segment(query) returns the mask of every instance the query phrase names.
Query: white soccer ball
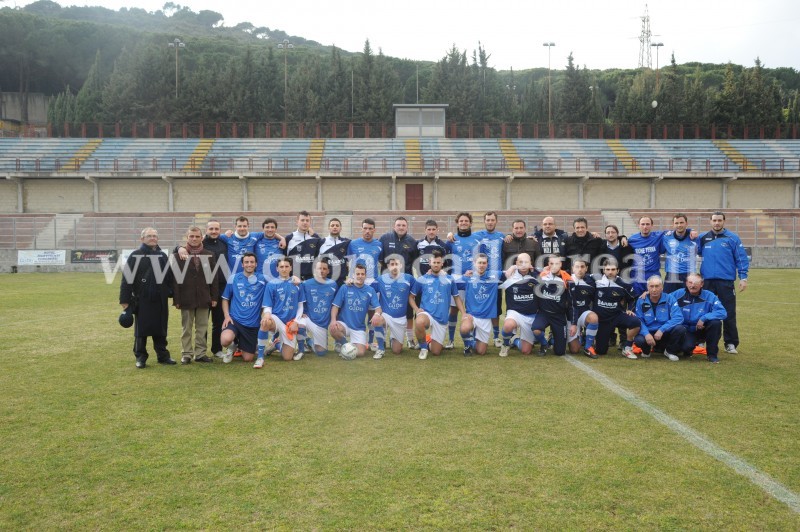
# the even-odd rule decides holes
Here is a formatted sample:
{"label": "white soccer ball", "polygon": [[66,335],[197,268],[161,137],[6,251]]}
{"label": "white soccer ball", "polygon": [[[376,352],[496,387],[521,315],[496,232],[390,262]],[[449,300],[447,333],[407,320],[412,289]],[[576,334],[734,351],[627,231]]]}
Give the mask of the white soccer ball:
{"label": "white soccer ball", "polygon": [[352,343],[345,343],[341,348],[340,355],[342,359],[349,360],[354,360],[357,356],[358,350],[356,346]]}
{"label": "white soccer ball", "polygon": [[654,99],[651,103],[651,107],[655,109],[658,105],[658,102],[655,100]]}

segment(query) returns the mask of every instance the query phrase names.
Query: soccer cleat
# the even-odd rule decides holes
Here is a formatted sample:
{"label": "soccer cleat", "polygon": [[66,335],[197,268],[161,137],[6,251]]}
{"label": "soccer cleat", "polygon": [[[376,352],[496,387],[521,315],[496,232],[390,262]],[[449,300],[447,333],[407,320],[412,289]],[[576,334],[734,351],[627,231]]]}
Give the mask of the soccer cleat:
{"label": "soccer cleat", "polygon": [[299,350],[293,355],[292,360],[297,361],[301,360],[305,354],[303,350]]}
{"label": "soccer cleat", "polygon": [[666,349],[663,354],[667,358],[671,361],[679,361],[679,357],[671,353],[669,353]]}
{"label": "soccer cleat", "polygon": [[449,341],[448,343],[444,345],[444,349],[448,350],[452,350],[454,348],[454,344],[453,341]]}
{"label": "soccer cleat", "polygon": [[502,357],[507,357],[509,353],[510,346],[509,346],[504,345],[500,347],[499,356]]}
{"label": "soccer cleat", "polygon": [[642,353],[642,349],[635,345],[632,346],[633,353],[637,355],[641,355]]}
{"label": "soccer cleat", "polygon": [[427,359],[428,353],[428,349],[421,349],[419,353],[418,357],[420,360],[424,360]]}
{"label": "soccer cleat", "polygon": [[547,354],[548,346],[546,345],[541,345],[539,351],[538,355],[540,356],[544,356]]}
{"label": "soccer cleat", "polygon": [[705,346],[701,344],[701,345],[696,346],[692,352],[692,355],[708,355],[707,350]]}
{"label": "soccer cleat", "polygon": [[726,344],[725,347],[725,351],[730,354],[738,354],[737,347],[733,344]]}
{"label": "soccer cleat", "polygon": [[223,355],[222,359],[223,363],[230,363],[233,359],[233,354],[234,356],[233,349],[230,347],[223,349]]}
{"label": "soccer cleat", "polygon": [[503,346],[503,342],[501,338],[498,337],[494,339],[494,343],[495,347],[499,348]]}
{"label": "soccer cleat", "polygon": [[378,349],[374,354],[373,357],[373,359],[382,359],[385,354],[385,350]]}
{"label": "soccer cleat", "polygon": [[629,359],[636,359],[638,358],[636,354],[633,351],[632,347],[628,346],[625,346],[622,351],[622,356],[623,356]]}
{"label": "soccer cleat", "polygon": [[473,352],[472,348],[468,346],[463,348],[463,353],[465,357],[467,357],[472,356]]}
{"label": "soccer cleat", "polygon": [[237,349],[234,353],[233,356],[236,357],[240,357],[242,356],[242,352],[241,349]]}
{"label": "soccer cleat", "polygon": [[264,360],[265,361],[263,357],[258,357],[260,358],[257,358],[253,366],[254,369],[259,369],[263,368],[264,364]]}
{"label": "soccer cleat", "polygon": [[181,364],[183,365],[187,365],[191,363],[192,361],[192,357],[187,355],[183,355],[181,359]]}
{"label": "soccer cleat", "polygon": [[584,349],[584,354],[588,357],[592,359],[596,359],[599,357],[598,356],[595,351],[594,346],[592,346],[587,349]]}

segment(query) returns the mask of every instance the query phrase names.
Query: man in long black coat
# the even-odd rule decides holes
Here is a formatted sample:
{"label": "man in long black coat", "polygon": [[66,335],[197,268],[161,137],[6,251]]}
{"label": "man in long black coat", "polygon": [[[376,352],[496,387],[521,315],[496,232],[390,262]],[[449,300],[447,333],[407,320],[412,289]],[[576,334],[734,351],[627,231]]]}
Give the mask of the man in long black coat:
{"label": "man in long black coat", "polygon": [[143,230],[141,234],[142,245],[129,256],[121,281],[119,301],[124,311],[129,305],[134,305],[135,324],[134,329],[135,338],[133,351],[136,359],[136,368],[145,368],[148,355],[146,348],[147,336],[152,337],[159,364],[172,365],[176,363],[170,356],[167,346],[167,335],[169,311],[168,298],[171,292],[172,278],[167,256],[158,245],[158,233],[152,226]]}

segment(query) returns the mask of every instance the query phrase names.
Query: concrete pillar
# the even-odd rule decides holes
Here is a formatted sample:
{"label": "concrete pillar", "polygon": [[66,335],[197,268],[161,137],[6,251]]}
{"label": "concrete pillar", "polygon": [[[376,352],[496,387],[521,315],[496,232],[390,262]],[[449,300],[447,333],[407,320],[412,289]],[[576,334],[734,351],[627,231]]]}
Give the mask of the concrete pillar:
{"label": "concrete pillar", "polygon": [[582,210],[585,208],[585,184],[591,177],[587,174],[577,180],[578,203],[578,208]]}
{"label": "concrete pillar", "polygon": [[241,184],[242,190],[242,210],[245,212],[249,210],[248,184],[246,176],[239,175],[239,179]]}
{"label": "concrete pillar", "polygon": [[663,173],[657,177],[650,180],[650,202],[649,206],[651,209],[655,209],[657,204],[656,197],[656,190],[657,186],[656,186],[658,182],[664,179]]}
{"label": "concrete pillar", "polygon": [[722,187],[721,202],[720,209],[726,209],[728,204],[728,184],[736,180],[738,176],[733,176],[722,179],[721,185]]}
{"label": "concrete pillar", "polygon": [[85,178],[88,181],[93,184],[93,212],[97,213],[100,212],[99,199],[99,182],[98,178],[90,176],[91,175],[86,175]]}
{"label": "concrete pillar", "polygon": [[438,192],[438,188],[439,174],[438,170],[434,172],[433,181],[433,210],[439,210]]}
{"label": "concrete pillar", "polygon": [[162,174],[162,178],[168,185],[168,212],[174,212],[174,195],[173,178]]}
{"label": "concrete pillar", "polygon": [[15,176],[5,175],[6,180],[11,181],[17,184],[17,213],[24,213],[24,189],[23,178]]}
{"label": "concrete pillar", "polygon": [[391,176],[391,197],[390,210],[394,211],[397,210],[397,185],[396,181],[397,177],[394,172]]}
{"label": "concrete pillar", "polygon": [[316,184],[317,198],[317,211],[323,211],[323,193],[321,175],[317,174],[315,177]]}
{"label": "concrete pillar", "polygon": [[511,210],[511,206],[512,186],[515,177],[512,171],[506,181],[506,195],[505,210]]}

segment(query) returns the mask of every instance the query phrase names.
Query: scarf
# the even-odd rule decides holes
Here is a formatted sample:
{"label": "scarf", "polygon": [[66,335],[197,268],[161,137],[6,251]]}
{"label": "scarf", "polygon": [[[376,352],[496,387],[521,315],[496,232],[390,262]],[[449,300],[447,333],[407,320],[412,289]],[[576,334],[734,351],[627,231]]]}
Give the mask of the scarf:
{"label": "scarf", "polygon": [[195,268],[200,268],[200,260],[199,255],[203,254],[204,248],[202,241],[197,247],[193,247],[187,242],[186,248],[187,252],[192,258],[192,263]]}

